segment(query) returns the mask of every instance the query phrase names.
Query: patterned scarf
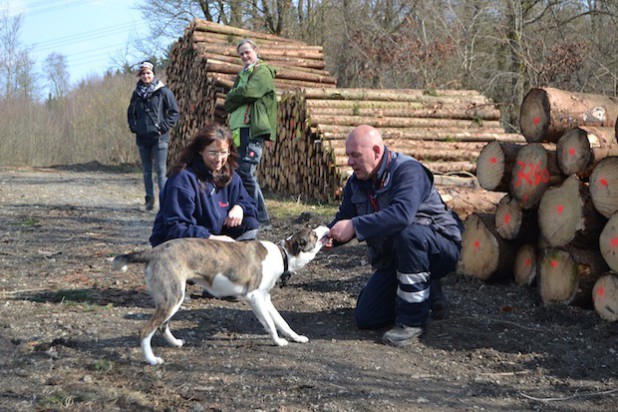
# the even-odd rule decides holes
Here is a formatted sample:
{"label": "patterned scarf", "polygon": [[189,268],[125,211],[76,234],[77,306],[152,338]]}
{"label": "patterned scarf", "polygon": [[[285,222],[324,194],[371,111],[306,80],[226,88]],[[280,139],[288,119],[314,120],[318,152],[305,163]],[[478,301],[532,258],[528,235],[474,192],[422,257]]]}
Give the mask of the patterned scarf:
{"label": "patterned scarf", "polygon": [[151,83],[147,84],[143,83],[143,81],[139,80],[136,87],[136,93],[141,97],[145,99],[147,99],[154,91],[159,81],[156,77],[155,77]]}

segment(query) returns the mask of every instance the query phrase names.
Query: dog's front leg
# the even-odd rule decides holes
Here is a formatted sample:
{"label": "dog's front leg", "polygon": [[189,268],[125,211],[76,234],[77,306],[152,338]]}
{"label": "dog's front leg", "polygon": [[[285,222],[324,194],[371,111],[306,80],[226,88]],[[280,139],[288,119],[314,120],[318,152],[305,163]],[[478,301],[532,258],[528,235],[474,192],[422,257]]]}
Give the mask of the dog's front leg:
{"label": "dog's front leg", "polygon": [[274,306],[271,301],[270,293],[264,299],[270,316],[273,320],[275,324],[277,329],[285,336],[286,336],[295,342],[301,343],[305,343],[309,341],[308,337],[302,335],[298,335],[289,325]]}
{"label": "dog's front leg", "polygon": [[267,303],[261,291],[257,290],[248,294],[246,297],[256,316],[265,329],[267,333],[269,333],[276,346],[284,346],[288,345],[288,341],[278,336],[276,327],[274,322],[270,315]]}

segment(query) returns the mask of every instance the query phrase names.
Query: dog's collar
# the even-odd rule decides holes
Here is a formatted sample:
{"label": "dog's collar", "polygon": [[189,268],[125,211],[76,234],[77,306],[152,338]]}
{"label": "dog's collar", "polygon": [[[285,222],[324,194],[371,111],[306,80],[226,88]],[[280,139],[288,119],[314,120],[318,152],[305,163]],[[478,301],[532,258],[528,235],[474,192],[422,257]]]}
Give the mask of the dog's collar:
{"label": "dog's collar", "polygon": [[284,268],[284,273],[288,272],[289,267],[288,264],[288,257],[287,253],[284,248],[280,245],[278,245],[280,251],[282,255]]}

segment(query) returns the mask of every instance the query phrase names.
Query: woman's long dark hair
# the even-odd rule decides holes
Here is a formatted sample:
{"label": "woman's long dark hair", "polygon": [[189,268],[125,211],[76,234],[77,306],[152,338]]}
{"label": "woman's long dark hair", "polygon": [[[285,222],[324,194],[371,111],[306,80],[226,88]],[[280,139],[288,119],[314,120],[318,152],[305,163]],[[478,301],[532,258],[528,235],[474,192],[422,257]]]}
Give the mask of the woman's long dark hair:
{"label": "woman's long dark hair", "polygon": [[[230,153],[222,169],[218,172],[212,172],[214,183],[217,188],[223,188],[229,184],[233,176],[233,172],[237,167],[237,162],[238,154],[233,142],[232,136],[229,130],[219,123],[214,123],[206,126],[199,130],[192,138],[185,148],[183,148],[177,161],[170,171],[170,175],[176,174],[184,170],[187,166],[196,161],[202,162],[202,152],[215,141],[227,141],[229,146]],[[201,180],[205,180],[208,176],[198,176]]]}

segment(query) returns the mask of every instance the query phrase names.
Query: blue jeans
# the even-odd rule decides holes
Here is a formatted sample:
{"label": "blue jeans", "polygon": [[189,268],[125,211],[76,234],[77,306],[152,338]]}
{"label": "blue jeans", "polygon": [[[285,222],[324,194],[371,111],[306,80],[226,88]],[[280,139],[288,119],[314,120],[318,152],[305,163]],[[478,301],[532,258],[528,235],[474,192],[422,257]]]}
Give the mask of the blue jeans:
{"label": "blue jeans", "polygon": [[256,177],[256,172],[262,157],[264,141],[264,137],[249,138],[249,128],[240,128],[240,141],[238,167],[236,171],[241,178],[244,188],[257,204],[257,215],[258,221],[262,224],[269,224],[270,220],[266,206],[264,197]]}
{"label": "blue jeans", "polygon": [[454,271],[460,255],[460,245],[434,231],[431,227],[419,224],[412,224],[394,236],[389,244],[394,255],[392,262],[376,270],[358,297],[355,313],[356,325],[362,329],[377,329],[395,324],[402,324],[410,326],[425,326],[429,316],[431,299],[430,284]]}
{"label": "blue jeans", "polygon": [[138,145],[141,162],[144,183],[145,187],[146,197],[153,200],[155,199],[154,190],[154,185],[153,166],[156,171],[157,177],[157,182],[159,191],[163,190],[166,180],[166,166],[169,143],[163,139],[158,139],[158,141],[152,145],[148,146],[142,145]]}

